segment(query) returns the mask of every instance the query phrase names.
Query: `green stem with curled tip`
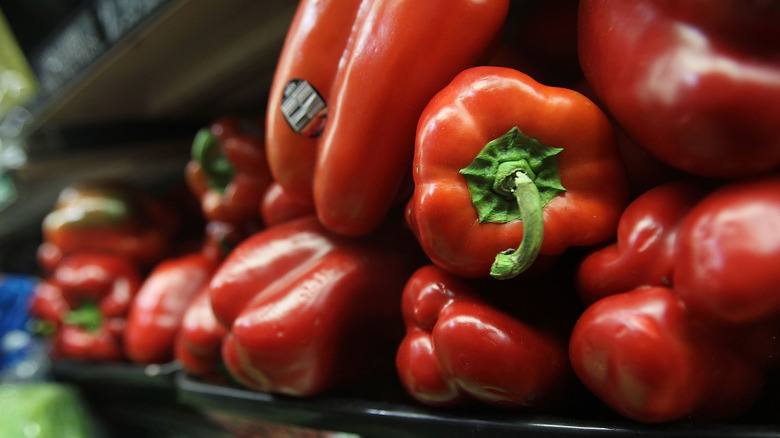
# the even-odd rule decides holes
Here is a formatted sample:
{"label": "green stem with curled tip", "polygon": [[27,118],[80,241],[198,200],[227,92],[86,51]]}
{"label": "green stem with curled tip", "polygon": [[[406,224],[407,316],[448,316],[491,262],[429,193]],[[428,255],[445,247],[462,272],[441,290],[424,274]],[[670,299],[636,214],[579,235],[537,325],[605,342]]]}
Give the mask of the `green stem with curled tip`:
{"label": "green stem with curled tip", "polygon": [[543,210],[541,206],[539,192],[531,177],[520,169],[518,169],[500,180],[499,186],[508,191],[515,197],[520,213],[520,219],[523,223],[523,236],[518,249],[508,249],[497,254],[491,267],[490,276],[499,279],[508,279],[513,278],[529,268],[534,262],[540,251],[544,233]]}
{"label": "green stem with curled tip", "polygon": [[548,146],[523,133],[515,126],[502,136],[487,143],[470,164],[459,172],[465,179],[480,222],[505,223],[520,220],[523,224],[523,236],[518,248],[505,250],[496,255],[490,275],[499,279],[513,278],[530,267],[538,256],[544,235],[543,208],[554,198],[567,190],[560,183],[557,158],[562,149]]}

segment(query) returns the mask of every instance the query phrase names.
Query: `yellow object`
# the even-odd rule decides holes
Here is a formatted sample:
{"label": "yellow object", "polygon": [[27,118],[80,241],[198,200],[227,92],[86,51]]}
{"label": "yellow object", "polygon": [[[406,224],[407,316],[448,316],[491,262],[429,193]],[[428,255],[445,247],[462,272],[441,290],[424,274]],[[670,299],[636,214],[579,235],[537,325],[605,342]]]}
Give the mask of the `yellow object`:
{"label": "yellow object", "polygon": [[0,121],[15,107],[22,106],[36,95],[38,88],[37,81],[33,72],[29,65],[25,56],[19,47],[15,37],[12,32],[4,15],[0,12]]}

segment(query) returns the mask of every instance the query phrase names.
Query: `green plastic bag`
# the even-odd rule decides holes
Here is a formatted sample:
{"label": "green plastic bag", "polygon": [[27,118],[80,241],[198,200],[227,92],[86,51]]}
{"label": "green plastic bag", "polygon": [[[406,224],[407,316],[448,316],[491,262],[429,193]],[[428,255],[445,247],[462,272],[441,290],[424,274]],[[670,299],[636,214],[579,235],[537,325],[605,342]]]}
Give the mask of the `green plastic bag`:
{"label": "green plastic bag", "polygon": [[96,437],[91,419],[77,389],[67,385],[50,382],[41,382],[37,383],[0,384],[0,437],[39,438],[91,438]]}

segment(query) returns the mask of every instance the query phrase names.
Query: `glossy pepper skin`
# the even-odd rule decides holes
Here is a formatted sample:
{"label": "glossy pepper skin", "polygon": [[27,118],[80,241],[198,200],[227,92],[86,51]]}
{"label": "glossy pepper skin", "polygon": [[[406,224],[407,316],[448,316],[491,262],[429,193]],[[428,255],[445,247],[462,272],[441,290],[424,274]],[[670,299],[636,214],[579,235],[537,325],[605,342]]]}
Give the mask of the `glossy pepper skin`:
{"label": "glossy pepper skin", "polygon": [[[454,275],[473,278],[491,275],[497,278],[512,278],[532,266],[539,255],[552,257],[562,254],[568,247],[596,245],[609,241],[614,235],[619,217],[628,201],[627,179],[617,148],[612,125],[596,105],[576,91],[542,85],[519,71],[500,67],[474,67],[461,73],[429,102],[419,121],[414,158],[414,192],[407,206],[407,220],[425,252],[436,265]],[[495,270],[499,253],[519,247],[505,258],[514,263],[509,269]],[[471,166],[483,174],[473,176],[482,192],[476,197],[465,174]],[[522,188],[500,186],[507,181],[514,183],[523,175]],[[493,208],[484,216],[478,205]],[[524,207],[517,207],[521,199],[514,193],[523,193]],[[525,254],[522,264],[510,258]],[[507,216],[511,209],[523,215]],[[540,200],[543,189],[548,201]]]}
{"label": "glossy pepper skin", "polygon": [[129,309],[123,336],[125,353],[130,360],[136,363],[146,364],[167,362],[174,358],[174,343],[186,311],[192,301],[201,289],[205,288],[218,264],[218,260],[199,252],[164,260],[155,267],[144,280]]}
{"label": "glossy pepper skin", "polygon": [[678,256],[673,278],[674,289],[690,310],[703,318],[724,323],[743,324],[780,316],[780,299],[776,288],[780,281],[780,274],[776,268],[780,262],[780,176],[774,175],[735,182],[721,187],[709,194],[690,211],[680,226],[677,241]]}
{"label": "glossy pepper skin", "polygon": [[162,259],[169,251],[180,220],[176,211],[143,189],[122,182],[108,181],[93,181],[73,184],[62,189],[53,208],[45,217],[42,223],[43,241],[38,250],[38,260],[44,271],[49,271],[67,255],[79,252],[105,252],[127,258],[145,267],[150,266]]}
{"label": "glossy pepper skin", "polygon": [[263,193],[272,180],[265,155],[264,137],[262,124],[248,119],[241,119],[234,117],[224,117],[214,121],[209,127],[201,129],[196,135],[192,147],[192,157],[185,167],[185,178],[190,189],[200,201],[202,211],[207,221],[223,222],[242,227],[259,219],[259,210]]}
{"label": "glossy pepper skin", "polygon": [[[320,137],[328,115],[328,106],[331,102],[333,80],[339,68],[339,63],[352,31],[362,0],[301,0],[288,30],[282,51],[279,57],[271,87],[266,115],[266,147],[269,167],[274,179],[291,196],[313,204],[312,185]],[[323,107],[312,107],[318,112],[307,114],[299,113],[292,119],[305,125],[293,130],[281,109],[289,82],[294,79],[301,79],[309,83],[322,99]]]}
{"label": "glossy pepper skin", "polygon": [[700,0],[685,2],[646,0],[627,2],[619,0],[587,0],[580,2],[578,35],[581,66],[598,99],[635,142],[668,164],[693,174],[716,177],[746,177],[780,167],[780,58],[776,55],[780,49],[780,17],[776,2],[747,2],[736,0]]}
{"label": "glossy pepper skin", "polygon": [[[474,400],[487,404],[510,408],[527,408],[548,405],[565,393],[573,375],[569,363],[567,350],[568,332],[551,330],[549,325],[540,324],[517,315],[517,310],[521,308],[526,317],[544,308],[536,303],[523,303],[519,306],[498,307],[483,298],[485,291],[432,265],[427,265],[417,270],[406,283],[402,299],[402,309],[406,327],[406,334],[397,351],[396,366],[402,385],[412,397],[425,404],[435,406],[458,406]],[[515,296],[528,291],[514,291]]]}
{"label": "glossy pepper skin", "polygon": [[774,287],[780,279],[774,266],[780,263],[780,242],[776,231],[780,225],[780,177],[771,175],[719,185],[679,182],[666,183],[645,193],[631,203],[620,220],[617,242],[587,255],[578,270],[578,290],[584,302],[589,303],[601,297],[642,286],[664,286],[672,288],[692,313],[712,324],[749,324],[780,316],[780,304]]}
{"label": "glossy pepper skin", "polygon": [[691,209],[704,197],[706,190],[703,186],[687,181],[676,181],[660,185],[647,191],[632,201],[622,214],[617,229],[616,242],[591,252],[582,260],[577,273],[577,289],[583,303],[589,305],[603,297],[627,291],[642,286],[671,286],[674,268],[678,261],[676,245],[678,231],[681,223]]}
{"label": "glossy pepper skin", "polygon": [[79,253],[65,257],[45,280],[38,284],[34,292],[30,312],[36,318],[49,324],[53,330],[53,354],[61,358],[85,361],[116,361],[125,359],[122,343],[126,315],[141,284],[141,275],[136,265],[123,258],[107,254]]}
{"label": "glossy pepper skin", "polygon": [[628,418],[647,423],[659,423],[685,419],[720,420],[736,417],[753,404],[764,385],[764,373],[755,363],[732,350],[705,325],[697,323],[671,289],[663,287],[646,287],[620,293],[603,298],[586,309],[577,322],[572,332],[569,348],[571,363],[579,379],[595,394],[615,411]]}
{"label": "glossy pepper skin", "polygon": [[[377,229],[390,210],[408,196],[408,175],[413,153],[414,133],[418,117],[428,100],[460,71],[473,65],[487,51],[503,27],[509,4],[506,0],[476,1],[472,0],[400,1],[377,0],[349,4],[337,18],[339,23],[358,6],[350,33],[334,35],[334,39],[346,41],[339,55],[334,46],[326,49],[322,56],[313,56],[312,64],[324,61],[325,67],[313,77],[324,83],[323,97],[327,97],[327,121],[316,143],[316,155],[310,152],[301,156],[310,158],[307,162],[291,152],[281,137],[267,139],[269,162],[278,182],[292,191],[306,183],[287,185],[287,180],[305,181],[310,178],[309,197],[313,200],[319,220],[331,231],[348,236],[364,236]],[[306,60],[310,53],[322,49],[313,39],[322,27],[333,28],[335,24],[323,18],[330,16],[324,14],[311,26],[293,27],[289,47],[283,48],[281,68],[276,71],[275,83],[287,84],[291,79],[309,80],[297,72],[317,68]],[[274,91],[267,112],[272,121],[279,118],[278,91]],[[289,177],[277,175],[299,172],[307,176]],[[302,2],[301,8],[314,7],[312,2]],[[323,78],[322,74],[332,74],[331,78]]]}
{"label": "glossy pepper skin", "polygon": [[188,306],[182,318],[180,329],[177,333],[174,346],[174,357],[189,374],[206,379],[221,379],[219,364],[221,360],[221,348],[223,340],[229,331],[217,321],[212,309],[210,298],[210,290],[205,286],[197,294]]}
{"label": "glossy pepper skin", "polygon": [[222,358],[232,377],[251,389],[302,397],[310,396],[358,381],[367,376],[392,371],[392,358],[403,331],[399,302],[404,283],[415,266],[408,250],[393,249],[395,234],[387,241],[379,237],[377,243],[336,237],[322,226],[315,217],[306,217],[263,230],[244,241],[230,254],[215,274],[210,284],[212,308],[216,317],[230,331],[222,344]]}

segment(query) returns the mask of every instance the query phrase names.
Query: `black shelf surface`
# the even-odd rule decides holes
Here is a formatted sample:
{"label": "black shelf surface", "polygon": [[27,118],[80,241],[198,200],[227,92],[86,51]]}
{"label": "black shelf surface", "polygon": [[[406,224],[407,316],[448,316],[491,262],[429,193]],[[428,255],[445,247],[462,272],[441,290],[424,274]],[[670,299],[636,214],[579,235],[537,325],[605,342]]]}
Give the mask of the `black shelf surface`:
{"label": "black shelf surface", "polygon": [[656,425],[644,424],[624,419],[604,410],[596,403],[586,403],[566,414],[532,413],[475,407],[464,409],[435,409],[416,404],[394,391],[362,396],[358,394],[323,396],[303,399],[262,393],[231,386],[207,383],[179,371],[174,378],[180,401],[201,411],[222,424],[247,433],[255,425],[276,424],[301,428],[310,432],[319,431],[341,432],[366,437],[430,437],[435,436],[458,437],[602,437],[665,436],[692,437],[780,437],[780,417],[775,416],[776,409],[749,416],[745,420],[721,424],[690,422],[684,422]]}

